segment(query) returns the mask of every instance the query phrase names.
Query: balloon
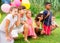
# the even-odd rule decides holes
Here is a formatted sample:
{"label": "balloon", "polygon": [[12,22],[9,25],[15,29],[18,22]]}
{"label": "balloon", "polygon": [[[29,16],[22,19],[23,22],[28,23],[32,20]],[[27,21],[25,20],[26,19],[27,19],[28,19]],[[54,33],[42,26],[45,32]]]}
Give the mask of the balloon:
{"label": "balloon", "polygon": [[8,13],[11,7],[9,4],[4,4],[1,6],[1,10],[6,13]]}
{"label": "balloon", "polygon": [[30,8],[30,4],[29,0],[22,0],[22,6],[25,6],[27,10],[28,9]]}
{"label": "balloon", "polygon": [[26,7],[26,9],[28,9],[30,8],[30,4],[24,3],[21,5]]}
{"label": "balloon", "polygon": [[2,0],[2,3],[6,4],[10,4],[11,0]]}
{"label": "balloon", "polygon": [[1,18],[1,12],[0,14],[0,20]]}
{"label": "balloon", "polygon": [[20,5],[20,0],[14,0],[11,4],[11,6],[19,7]]}
{"label": "balloon", "polygon": [[29,0],[22,0],[22,3],[30,3]]}

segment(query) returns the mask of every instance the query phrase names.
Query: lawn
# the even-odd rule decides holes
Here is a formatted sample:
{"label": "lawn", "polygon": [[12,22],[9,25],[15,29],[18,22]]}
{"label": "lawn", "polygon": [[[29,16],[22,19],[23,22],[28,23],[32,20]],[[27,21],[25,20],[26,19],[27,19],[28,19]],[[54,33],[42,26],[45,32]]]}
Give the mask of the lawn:
{"label": "lawn", "polygon": [[[34,39],[28,38],[31,43],[60,43],[60,28],[55,29],[57,30],[52,31],[52,34],[50,36],[40,35],[38,39]],[[15,40],[15,43],[28,43],[26,42],[25,42],[22,34],[20,34],[18,39]],[[60,18],[56,18],[57,23],[60,25],[60,20],[59,22]],[[2,18],[0,20],[0,24],[1,22],[6,15],[2,15]]]}
{"label": "lawn", "polygon": [[[33,43],[60,43],[60,28],[55,29],[57,30],[52,31],[52,34],[49,36],[42,35],[44,36],[41,35],[41,37],[40,35],[38,39],[33,39],[29,38],[30,42]],[[20,39],[15,40],[15,43],[18,43],[16,42],[21,43],[26,43],[23,39],[22,35],[21,34]],[[60,24],[59,19],[56,19],[57,23]]]}

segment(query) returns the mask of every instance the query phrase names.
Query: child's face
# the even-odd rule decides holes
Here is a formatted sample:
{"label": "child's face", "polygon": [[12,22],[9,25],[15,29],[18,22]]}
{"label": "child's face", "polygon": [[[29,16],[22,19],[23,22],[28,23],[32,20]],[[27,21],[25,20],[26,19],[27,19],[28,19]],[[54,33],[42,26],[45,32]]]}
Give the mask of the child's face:
{"label": "child's face", "polygon": [[55,21],[55,17],[52,17],[52,21]]}
{"label": "child's face", "polygon": [[18,13],[18,9],[16,8],[11,11],[11,12],[13,15],[17,15]]}
{"label": "child's face", "polygon": [[26,10],[24,9],[20,10],[19,11],[20,14],[25,14],[26,12]]}
{"label": "child's face", "polygon": [[18,11],[22,14],[24,14],[24,10],[22,10]]}
{"label": "child's face", "polygon": [[51,4],[47,4],[46,7],[46,9],[50,10],[51,6]]}
{"label": "child's face", "polygon": [[28,17],[30,18],[31,16],[31,11],[28,11],[27,16]]}

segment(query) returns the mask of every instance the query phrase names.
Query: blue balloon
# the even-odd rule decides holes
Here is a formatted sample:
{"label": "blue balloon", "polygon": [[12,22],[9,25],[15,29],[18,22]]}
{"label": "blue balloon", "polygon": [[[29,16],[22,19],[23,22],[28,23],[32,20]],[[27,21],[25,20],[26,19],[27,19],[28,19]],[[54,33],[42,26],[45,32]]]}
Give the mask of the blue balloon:
{"label": "blue balloon", "polygon": [[10,4],[11,0],[2,0],[2,3],[6,4]]}

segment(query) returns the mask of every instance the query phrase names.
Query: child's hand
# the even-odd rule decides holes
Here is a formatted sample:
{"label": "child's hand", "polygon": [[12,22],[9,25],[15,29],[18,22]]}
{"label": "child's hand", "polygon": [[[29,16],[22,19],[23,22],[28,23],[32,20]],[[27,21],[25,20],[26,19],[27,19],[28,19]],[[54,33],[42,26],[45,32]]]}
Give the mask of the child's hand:
{"label": "child's hand", "polygon": [[6,39],[9,41],[11,41],[11,37],[10,36],[6,36]]}
{"label": "child's hand", "polygon": [[16,15],[19,17],[17,18],[20,18],[20,14]]}

